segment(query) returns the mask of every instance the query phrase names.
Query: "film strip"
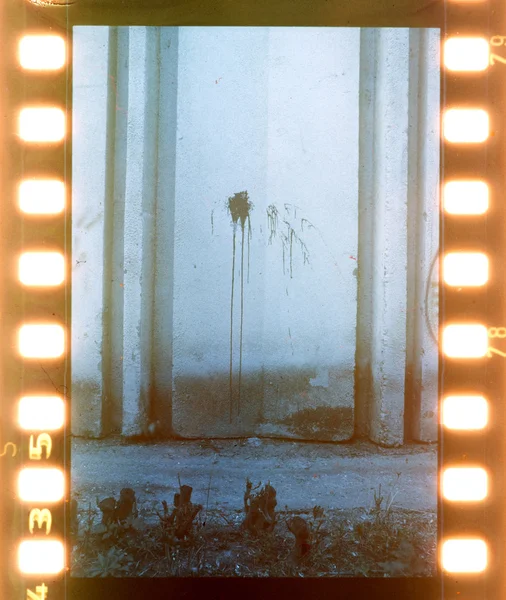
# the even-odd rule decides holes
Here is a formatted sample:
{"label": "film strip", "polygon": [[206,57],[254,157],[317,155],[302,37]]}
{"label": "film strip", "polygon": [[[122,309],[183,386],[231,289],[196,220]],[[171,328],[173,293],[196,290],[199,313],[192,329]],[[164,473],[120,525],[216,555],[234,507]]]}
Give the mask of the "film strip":
{"label": "film strip", "polygon": [[[67,562],[64,518],[68,484],[65,473],[64,431],[67,422],[66,391],[68,356],[66,298],[69,292],[68,248],[65,230],[69,203],[66,158],[71,113],[66,102],[70,59],[71,37],[65,31],[57,32],[43,21],[29,15],[22,3],[11,3],[5,7],[5,18],[12,28],[3,38],[6,61],[4,74],[11,92],[4,106],[9,115],[5,123],[5,139],[11,140],[4,148],[4,199],[9,195],[11,206],[10,220],[17,243],[11,238],[13,253],[8,257],[11,287],[20,302],[18,314],[6,318],[4,331],[11,339],[12,372],[21,378],[13,388],[7,376],[4,392],[12,401],[3,403],[3,420],[15,425],[3,430],[3,458],[7,475],[11,481],[5,507],[7,538],[12,546],[4,548],[7,584],[6,596],[44,600],[53,596],[55,581],[62,580]],[[18,506],[10,505],[14,497]]]}
{"label": "film strip", "polygon": [[[72,27],[59,29],[26,2],[9,0],[4,7],[4,97],[3,188],[9,227],[4,226],[3,260],[7,295],[3,295],[3,436],[0,450],[8,491],[3,500],[3,525],[9,529],[2,562],[10,566],[5,585],[10,597],[43,600],[62,597],[69,563],[68,522],[73,518],[69,499],[68,440],[63,433],[69,424],[70,341],[70,238],[71,79]],[[499,597],[504,585],[501,571],[504,552],[500,546],[504,529],[504,476],[502,471],[504,419],[503,410],[506,325],[502,295],[506,213],[503,209],[505,122],[502,112],[506,58],[506,11],[500,2],[455,0],[446,2],[441,45],[443,90],[442,125],[441,296],[440,417],[440,457],[439,560],[442,596],[446,598]]]}
{"label": "film strip", "polygon": [[[445,85],[443,128],[442,251],[442,309],[440,317],[442,336],[441,382],[440,523],[440,556],[445,596],[481,594],[486,581],[493,588],[500,579],[497,560],[500,555],[497,533],[491,529],[490,522],[501,503],[502,476],[499,457],[502,453],[501,443],[496,434],[500,419],[499,396],[485,381],[483,369],[498,378],[498,390],[503,384],[495,365],[483,365],[483,358],[498,360],[502,327],[486,327],[500,316],[502,307],[489,301],[499,282],[496,263],[502,252],[501,233],[490,229],[490,213],[497,210],[497,193],[503,186],[498,167],[502,124],[493,108],[493,98],[502,94],[501,86],[497,84],[497,51],[502,39],[491,30],[482,3],[448,3],[446,37],[442,50]],[[486,449],[487,444],[494,444],[498,452],[494,460]],[[478,518],[480,509],[488,514],[487,520]],[[467,275],[456,275],[463,266]],[[471,133],[472,121],[478,129]],[[478,341],[477,334],[483,341],[480,349]],[[466,361],[470,366],[465,374]]]}

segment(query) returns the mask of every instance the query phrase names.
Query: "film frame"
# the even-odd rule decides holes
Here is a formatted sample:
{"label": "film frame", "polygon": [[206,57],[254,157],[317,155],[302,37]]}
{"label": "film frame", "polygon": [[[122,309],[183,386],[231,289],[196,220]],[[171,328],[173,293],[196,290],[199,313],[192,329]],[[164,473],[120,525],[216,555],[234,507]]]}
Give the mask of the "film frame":
{"label": "film frame", "polygon": [[[442,342],[440,354],[440,425],[438,517],[440,578],[419,592],[414,581],[297,582],[295,589],[318,595],[331,586],[362,591],[375,598],[400,588],[407,597],[500,597],[504,592],[503,563],[504,417],[501,401],[505,391],[502,360],[506,355],[494,338],[506,337],[502,265],[505,249],[503,227],[505,216],[500,199],[505,186],[504,166],[505,122],[501,108],[506,96],[501,70],[506,61],[505,10],[498,1],[453,0],[429,17],[375,12],[375,22],[368,21],[367,8],[354,24],[336,9],[335,18],[318,25],[347,26],[435,26],[441,28],[442,132],[440,329]],[[70,210],[72,25],[89,25],[92,11],[34,2],[8,0],[3,7],[3,99],[2,163],[3,215],[2,247],[3,289],[1,308],[4,344],[2,350],[2,479],[5,483],[0,520],[5,531],[2,564],[11,566],[3,575],[5,596],[45,600],[64,596],[69,550],[66,535],[70,514],[68,495],[69,442],[67,436],[70,375]],[[447,399],[456,396],[481,397],[487,402],[488,417],[482,429],[451,428],[443,423]],[[56,55],[64,49],[64,59],[46,70],[21,66],[19,42],[23,36],[54,35],[65,42],[52,49]],[[482,468],[477,483],[485,486],[485,498],[466,503],[448,499],[444,477],[447,468]],[[58,138],[25,141],[19,110],[36,106],[63,110],[63,114],[45,113],[56,118],[54,129],[63,126]],[[44,214],[19,210],[19,184],[24,178],[51,178],[65,184],[51,188]],[[110,8],[101,15],[97,10],[95,23],[176,25],[181,24],[203,24],[196,14],[157,17],[156,12],[137,20],[133,8],[121,21],[120,10]],[[48,499],[35,492],[23,501],[18,495],[20,469],[54,468],[54,495]],[[39,423],[17,426],[20,398],[50,395],[56,399]],[[31,271],[47,269],[49,279],[21,283],[18,259],[25,252],[53,252],[47,263],[34,260]],[[449,184],[462,181],[480,182],[488,187],[485,197],[483,184],[468,201],[467,214],[459,214]],[[21,542],[37,541],[46,548],[32,560],[33,573],[16,570]],[[20,331],[20,326],[45,323],[57,328],[35,331],[44,341],[38,350],[30,350],[29,330]],[[476,116],[478,130],[473,143],[458,136]],[[250,14],[245,23],[213,16],[206,24],[261,24]],[[45,543],[54,542],[54,563],[41,571],[40,558],[51,556]],[[84,590],[70,584],[70,598],[84,596]],[[467,405],[469,419],[478,419],[477,405]],[[447,541],[456,542],[454,562],[449,559]],[[275,23],[265,16],[266,24],[295,24],[288,16]],[[464,114],[448,114],[454,108],[487,112]],[[456,117],[458,133],[449,134],[450,119]],[[37,472],[24,472],[33,489]],[[467,539],[479,543],[458,554]],[[160,592],[160,582],[148,582],[153,594]],[[48,374],[51,368],[59,371],[58,384]],[[458,257],[461,252],[485,254],[480,257]],[[128,584],[123,581],[113,583],[126,594]],[[473,329],[446,329],[455,326],[473,325]],[[48,341],[54,339],[55,346],[48,356]],[[303,25],[302,10],[294,21]],[[59,410],[64,400],[64,422]],[[95,584],[87,582],[88,596]],[[460,58],[467,50],[469,63]],[[480,38],[481,46],[468,46]]]}

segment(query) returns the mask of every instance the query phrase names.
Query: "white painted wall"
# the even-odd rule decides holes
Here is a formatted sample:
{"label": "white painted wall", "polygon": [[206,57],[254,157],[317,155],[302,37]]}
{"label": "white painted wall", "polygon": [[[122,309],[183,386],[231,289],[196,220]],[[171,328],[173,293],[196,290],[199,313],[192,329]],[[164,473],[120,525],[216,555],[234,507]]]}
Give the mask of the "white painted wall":
{"label": "white painted wall", "polygon": [[[302,218],[307,219],[315,228],[307,227],[300,234],[307,247],[309,262],[305,265],[300,251],[294,243],[294,265],[291,279],[288,259],[284,277],[279,264],[279,245],[271,245],[266,266],[268,274],[264,312],[264,356],[268,357],[269,377],[275,377],[278,367],[285,365],[315,370],[315,376],[309,379],[308,398],[301,401],[302,406],[346,407],[353,411],[353,374],[355,361],[357,282],[354,272],[357,266],[358,202],[359,56],[356,51],[360,36],[360,29],[298,29],[296,36],[290,28],[270,29],[269,50],[267,197],[280,207],[286,202],[299,208],[290,210],[289,221],[298,225]],[[280,408],[278,394],[271,389],[267,416],[274,419]],[[293,397],[287,396],[281,409],[284,413],[294,412]],[[342,437],[349,437],[351,421],[342,433]]]}
{"label": "white painted wall", "polygon": [[[313,390],[309,381],[303,389],[294,385],[287,397],[270,391],[280,378],[289,378],[293,369],[305,368],[314,377],[320,369],[324,375],[318,399],[309,397],[305,406],[353,406],[353,378],[356,326],[356,279],[353,275],[357,250],[358,138],[358,58],[354,52],[360,30],[305,30],[247,28],[209,28],[183,28],[179,36],[178,127],[176,177],[174,296],[174,377],[173,414],[175,431],[184,434],[224,433],[232,428],[253,433],[257,417],[271,425],[298,410],[292,396]],[[232,325],[234,386],[231,400],[229,387],[233,232],[226,199],[246,189],[252,202],[249,283],[247,269],[247,230],[245,245],[241,383],[247,388],[249,378],[264,374],[263,388],[258,382],[240,409],[236,404],[239,388],[241,277],[241,227],[237,229],[233,321]],[[267,209],[273,203],[307,247],[310,261],[306,265],[299,245],[293,241],[291,274],[289,248],[285,253],[285,273],[280,233],[285,226],[280,219],[278,235],[269,246]],[[206,391],[189,391],[182,379],[212,375],[220,379],[208,397],[215,410],[196,413]],[[230,400],[234,407],[233,426],[228,422]],[[303,230],[302,218],[312,224]]]}
{"label": "white painted wall", "polygon": [[[409,58],[414,32],[388,29],[380,34],[360,29],[222,28],[182,28],[97,28],[110,72],[117,73],[116,87],[108,86],[108,110],[98,108],[86,87],[75,85],[74,116],[74,150],[74,215],[96,211],[100,196],[93,193],[81,205],[82,190],[104,186],[88,169],[90,153],[97,164],[109,157],[109,207],[102,230],[103,257],[74,268],[73,400],[77,411],[87,400],[75,382],[88,382],[96,405],[112,416],[89,429],[84,418],[74,420],[74,433],[98,435],[119,423],[124,436],[142,432],[150,418],[162,420],[163,430],[185,436],[256,434],[339,439],[352,436],[355,407],[364,433],[385,444],[403,442],[406,356],[419,367],[427,382],[437,359],[435,346],[431,353],[419,325],[406,326],[410,303],[419,301],[429,265],[409,266],[412,248],[427,255],[438,247],[434,227],[428,244],[421,246],[425,226],[417,217],[434,202],[437,180],[438,132],[416,138],[408,126],[413,94],[420,99],[422,127],[438,112],[438,61],[434,60],[434,40],[418,49],[422,60]],[[241,273],[241,227],[235,229],[234,310],[231,316],[233,229],[227,199],[246,189],[253,204],[247,270],[247,228],[243,269]],[[305,264],[300,246],[294,241],[291,274],[288,248],[283,269],[283,218],[303,241],[310,260]],[[88,28],[75,28],[75,73],[86,65],[78,44],[99,48]],[[74,253],[102,247],[83,225],[74,228]],[[106,281],[91,303],[76,291],[111,274],[104,265],[114,256],[112,284]],[[107,305],[105,324],[96,320],[83,339],[83,304],[97,315]],[[266,209],[273,204],[279,209],[278,235],[271,239]],[[86,133],[89,122],[110,134],[101,147]],[[417,421],[421,405],[435,407],[437,399],[417,395],[410,419]],[[427,426],[412,426],[421,439],[435,439],[435,418]],[[90,343],[107,368],[91,369]],[[428,71],[424,83],[419,84],[418,69]],[[243,327],[241,332],[241,277],[243,281]],[[355,394],[355,364],[359,378]],[[426,353],[418,350],[422,337]],[[417,185],[423,172],[425,186]]]}
{"label": "white painted wall", "polygon": [[72,389],[76,399],[72,404],[72,422],[77,424],[82,435],[97,435],[101,432],[102,419],[103,383],[102,372],[104,285],[104,259],[105,245],[104,214],[106,199],[107,103],[109,91],[108,64],[109,32],[107,28],[77,29],[74,35],[73,56],[76,66],[73,77],[74,94],[73,111],[77,118],[72,126],[76,142],[73,151],[74,168],[72,174],[73,191],[72,214],[73,248],[72,307],[75,312],[71,333],[73,374],[72,379]]}

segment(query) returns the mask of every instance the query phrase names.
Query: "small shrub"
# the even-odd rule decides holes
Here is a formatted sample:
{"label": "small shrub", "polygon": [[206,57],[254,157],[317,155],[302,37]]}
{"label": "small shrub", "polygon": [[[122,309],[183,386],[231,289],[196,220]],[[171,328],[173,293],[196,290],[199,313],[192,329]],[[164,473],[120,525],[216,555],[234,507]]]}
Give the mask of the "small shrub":
{"label": "small shrub", "polygon": [[128,556],[122,551],[114,547],[109,549],[106,553],[98,555],[96,564],[90,569],[89,574],[90,577],[99,577],[122,576],[130,570],[131,565],[127,564]]}

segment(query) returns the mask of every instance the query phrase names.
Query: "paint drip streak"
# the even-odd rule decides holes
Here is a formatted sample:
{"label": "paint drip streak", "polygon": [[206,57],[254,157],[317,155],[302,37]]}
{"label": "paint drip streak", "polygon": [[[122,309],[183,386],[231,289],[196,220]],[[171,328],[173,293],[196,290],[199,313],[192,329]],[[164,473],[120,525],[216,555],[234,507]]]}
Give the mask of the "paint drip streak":
{"label": "paint drip streak", "polygon": [[239,380],[238,403],[238,407],[237,412],[240,413],[241,390],[242,370],[242,361],[243,339],[243,328],[244,306],[244,234],[245,234],[243,225],[242,230],[242,236],[241,259],[241,303],[240,326],[240,337],[239,360]]}
{"label": "paint drip streak", "polygon": [[290,277],[292,280],[293,276],[293,260],[292,262],[293,254],[293,229],[290,229],[289,241],[290,249]]}
{"label": "paint drip streak", "polygon": [[233,248],[232,271],[231,301],[230,322],[230,347],[229,388],[230,402],[229,415],[230,423],[232,423],[233,399],[233,318],[234,296],[235,272],[235,248],[236,230],[234,225],[233,238]]}
{"label": "paint drip streak", "polygon": [[251,230],[250,215],[252,205],[249,200],[247,190],[236,194],[228,199],[228,210],[232,219],[233,231],[233,250],[232,273],[231,309],[230,326],[230,403],[230,422],[232,422],[233,408],[233,321],[234,299],[235,270],[236,234],[238,225],[240,222],[242,233],[241,260],[241,305],[240,328],[239,369],[238,407],[237,414],[239,414],[240,409],[242,374],[242,359],[243,325],[244,287],[244,255],[245,233],[246,222],[248,225],[248,282],[249,280],[249,257]]}
{"label": "paint drip streak", "polygon": [[249,285],[249,281],[250,261],[250,250],[251,230],[251,223],[249,217],[248,218],[248,256],[247,260],[248,264],[247,277],[247,282]]}

